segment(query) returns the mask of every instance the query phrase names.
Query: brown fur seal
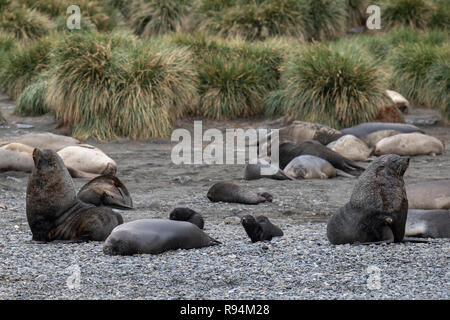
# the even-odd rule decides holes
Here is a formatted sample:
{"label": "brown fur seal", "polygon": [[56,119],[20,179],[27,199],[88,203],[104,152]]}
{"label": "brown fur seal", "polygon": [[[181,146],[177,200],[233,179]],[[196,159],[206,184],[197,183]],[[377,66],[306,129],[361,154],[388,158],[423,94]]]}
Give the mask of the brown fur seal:
{"label": "brown fur seal", "polygon": [[425,210],[409,209],[408,214],[406,226],[405,236],[412,237],[435,238],[450,238],[450,210]]}
{"label": "brown fur seal", "polygon": [[104,207],[96,207],[78,200],[76,194],[72,179],[61,158],[52,150],[40,150],[36,148],[33,153],[33,158],[35,166],[29,178],[27,189],[26,204],[27,219],[33,235],[32,239],[37,241],[70,240],[77,240],[86,241],[90,240],[99,241],[105,240],[113,229],[123,222],[121,215],[112,211],[112,209]]}
{"label": "brown fur seal", "polygon": [[92,204],[96,206],[107,206],[119,209],[133,209],[133,205],[131,197],[125,185],[116,177],[110,174],[106,174],[95,178],[83,186],[78,193],[77,198],[84,202]]}
{"label": "brown fur seal", "polygon": [[409,209],[450,209],[450,179],[443,179],[445,180],[426,181],[414,184],[406,185],[406,192],[408,197],[409,205]]}
{"label": "brown fur seal", "polygon": [[278,227],[271,223],[266,216],[259,216],[255,219],[252,215],[247,215],[241,218],[241,223],[252,242],[263,241],[270,241],[274,237],[283,236],[283,231]]}
{"label": "brown fur seal", "polygon": [[272,202],[272,196],[267,193],[256,193],[247,189],[234,184],[225,182],[220,182],[213,185],[209,190],[207,194],[208,199],[213,202],[220,202],[218,201],[233,203],[252,204],[256,204],[267,201]]}
{"label": "brown fur seal", "polygon": [[204,227],[204,220],[202,216],[200,214],[193,210],[188,208],[175,208],[169,215],[169,219],[171,220],[182,221],[186,221],[192,223],[201,229],[205,228]]}
{"label": "brown fur seal", "polygon": [[403,123],[405,122],[402,114],[400,110],[394,105],[387,105],[380,108],[379,108],[378,112],[373,121],[376,122],[382,122],[399,123]]}
{"label": "brown fur seal", "polygon": [[385,155],[376,159],[359,178],[354,188],[349,202],[330,217],[327,227],[327,237],[332,244],[358,243],[385,242],[396,242],[403,241],[408,209],[408,202],[404,185],[403,176],[409,164],[409,158],[402,157],[395,155]]}
{"label": "brown fur seal", "polygon": [[284,169],[293,159],[301,155],[310,155],[318,157],[328,161],[330,163],[337,169],[353,175],[358,175],[365,169],[353,161],[344,157],[316,141],[307,141],[299,144],[283,143],[279,148],[279,154],[280,168]]}
{"label": "brown fur seal", "polygon": [[372,152],[372,150],[367,146],[365,142],[356,137],[352,135],[346,135],[333,142],[327,145],[327,147],[336,152],[342,156],[353,161],[365,161],[369,157]]}
{"label": "brown fur seal", "polygon": [[221,243],[206,234],[194,224],[187,222],[162,219],[142,219],[123,224],[115,228],[105,242],[103,249],[104,253],[110,255],[156,254],[170,250],[198,248],[216,245]]}
{"label": "brown fur seal", "polygon": [[395,154],[407,156],[424,155],[433,155],[442,154],[444,150],[444,144],[438,139],[434,137],[420,133],[409,133],[405,134],[400,134],[385,138],[379,141],[376,145],[374,151],[375,155],[390,154]]}

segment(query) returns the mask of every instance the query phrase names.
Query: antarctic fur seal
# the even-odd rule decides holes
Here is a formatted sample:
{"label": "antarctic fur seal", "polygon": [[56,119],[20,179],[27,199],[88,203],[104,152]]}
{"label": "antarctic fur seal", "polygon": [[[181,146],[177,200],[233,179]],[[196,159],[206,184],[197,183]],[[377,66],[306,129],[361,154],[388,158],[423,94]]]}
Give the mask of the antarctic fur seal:
{"label": "antarctic fur seal", "polygon": [[129,222],[116,227],[105,241],[103,248],[104,253],[108,255],[122,255],[145,254],[158,254],[169,250],[198,248],[212,246],[221,243],[212,238],[195,225],[189,222],[164,219],[142,219]]}
{"label": "antarctic fur seal", "polygon": [[386,242],[400,242],[404,239],[408,207],[408,202],[404,185],[403,176],[409,165],[409,158],[396,155],[385,155],[375,159],[359,178],[354,188],[349,202],[330,217],[327,226],[327,237],[331,244]]}
{"label": "antarctic fur seal", "polygon": [[169,219],[172,220],[180,221],[184,221],[192,223],[198,227],[198,228],[203,229],[204,227],[204,220],[202,216],[200,214],[193,210],[188,208],[175,208],[169,215]]}
{"label": "antarctic fur seal", "polygon": [[272,196],[266,192],[262,193],[256,193],[247,189],[232,183],[220,182],[213,185],[209,190],[207,194],[208,199],[213,202],[220,202],[218,201],[233,203],[252,204],[256,204],[267,201],[272,203]]}
{"label": "antarctic fur seal", "polygon": [[274,237],[279,236],[283,236],[283,231],[278,227],[271,223],[267,217],[262,215],[257,217],[256,219],[250,215],[246,215],[241,218],[241,223],[252,242],[263,241],[267,240],[270,241]]}
{"label": "antarctic fur seal", "polygon": [[37,148],[33,151],[34,168],[29,178],[26,199],[26,210],[27,218],[32,234],[32,240],[48,242],[55,240],[104,241],[115,227],[123,222],[121,215],[114,212],[111,208],[99,207],[80,201],[77,197],[72,179],[61,158],[52,150],[41,150]]}

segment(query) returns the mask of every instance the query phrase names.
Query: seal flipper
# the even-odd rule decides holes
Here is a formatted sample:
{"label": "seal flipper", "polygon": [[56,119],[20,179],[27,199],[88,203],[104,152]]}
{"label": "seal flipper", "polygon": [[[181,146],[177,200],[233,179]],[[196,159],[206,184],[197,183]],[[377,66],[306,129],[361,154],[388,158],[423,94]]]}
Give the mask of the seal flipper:
{"label": "seal flipper", "polygon": [[347,173],[339,169],[336,169],[336,171],[337,175],[350,178],[355,178],[355,176]]}

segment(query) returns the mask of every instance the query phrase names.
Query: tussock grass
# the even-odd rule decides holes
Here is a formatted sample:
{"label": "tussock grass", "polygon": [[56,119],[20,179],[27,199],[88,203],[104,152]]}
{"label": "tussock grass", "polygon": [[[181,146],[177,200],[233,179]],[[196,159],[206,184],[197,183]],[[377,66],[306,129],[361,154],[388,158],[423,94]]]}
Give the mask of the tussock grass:
{"label": "tussock grass", "polygon": [[265,101],[267,113],[274,115],[280,111],[291,119],[301,119],[307,121],[322,123],[337,128],[348,127],[363,122],[372,120],[376,114],[379,106],[385,103],[384,91],[386,88],[384,75],[373,60],[368,58],[357,47],[333,47],[320,44],[314,44],[292,55],[284,66],[281,81],[281,89],[268,95]]}
{"label": "tussock grass", "polygon": [[447,0],[434,0],[433,3],[434,5],[434,9],[431,15],[428,27],[433,28],[449,31],[450,29],[450,2]]}
{"label": "tussock grass", "polygon": [[348,26],[349,28],[356,27],[364,25],[367,17],[367,13],[366,12],[367,8],[370,4],[368,0],[346,0],[347,4],[348,16]]}
{"label": "tussock grass", "polygon": [[322,40],[333,39],[344,34],[347,26],[348,14],[349,13],[346,1],[340,0],[305,0],[308,14],[305,23],[306,30],[308,35],[308,40]]}
{"label": "tussock grass", "polygon": [[378,1],[382,11],[383,27],[391,28],[395,26],[406,26],[421,29],[425,29],[429,23],[433,12],[433,5],[427,0],[383,0],[385,1]]}
{"label": "tussock grass", "polygon": [[17,101],[15,111],[16,114],[22,116],[37,116],[42,115],[48,112],[49,110],[48,106],[45,100],[47,89],[48,84],[46,80],[38,80],[25,88],[20,95]]}
{"label": "tussock grass", "polygon": [[55,50],[56,65],[50,77],[46,101],[55,112],[56,118],[73,127],[73,135],[81,140],[91,137],[101,140],[107,140],[122,137],[128,137],[132,139],[146,139],[152,137],[162,137],[168,135],[175,119],[183,114],[191,104],[195,104],[197,97],[197,75],[190,61],[191,59],[189,52],[157,41],[143,43],[131,36],[123,33],[104,35],[96,33],[73,33],[65,37],[58,45]]}
{"label": "tussock grass", "polygon": [[68,0],[19,0],[26,4],[30,9],[34,9],[49,16],[49,17],[54,18],[61,15],[65,15],[67,9],[70,5],[76,3],[72,3]]}
{"label": "tussock grass", "polygon": [[46,37],[32,42],[22,43],[13,49],[7,52],[3,62],[5,62],[3,66],[0,70],[0,89],[8,94],[13,99],[17,99],[21,92],[36,79],[38,75],[49,67],[51,59],[50,53],[54,41],[50,38]]}
{"label": "tussock grass", "polygon": [[35,10],[30,9],[23,5],[14,3],[4,7],[0,13],[0,30],[13,34],[16,38],[26,40],[33,40],[47,35],[54,27],[54,25],[50,19],[45,15]]}

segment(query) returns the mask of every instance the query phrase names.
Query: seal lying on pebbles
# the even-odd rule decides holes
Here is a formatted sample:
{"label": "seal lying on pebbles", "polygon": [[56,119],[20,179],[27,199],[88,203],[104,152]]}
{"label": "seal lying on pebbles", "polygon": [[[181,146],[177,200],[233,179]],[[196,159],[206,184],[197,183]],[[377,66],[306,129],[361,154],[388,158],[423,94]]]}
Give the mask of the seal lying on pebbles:
{"label": "seal lying on pebbles", "polygon": [[114,228],[123,222],[121,215],[106,207],[98,207],[82,202],[77,198],[72,179],[62,160],[55,151],[34,149],[33,158],[35,166],[29,178],[27,189],[26,204],[27,219],[32,233],[32,239],[37,241],[70,240],[76,240],[85,241],[89,240],[100,241],[105,240]]}
{"label": "seal lying on pebbles", "polygon": [[406,187],[406,191],[408,199],[410,209],[450,209],[450,179],[443,179],[445,180],[426,181],[408,185]]}
{"label": "seal lying on pebbles", "polygon": [[[253,164],[250,163],[245,166],[244,171],[244,179],[249,180],[253,180],[263,178],[268,178],[278,180],[293,180],[293,178],[287,175],[279,168],[273,165],[264,159],[258,158],[257,163]],[[262,174],[264,167],[268,172],[273,174]]]}
{"label": "seal lying on pebbles", "polygon": [[344,134],[350,134],[355,136],[361,138],[370,134],[378,131],[389,130],[393,130],[397,131],[401,133],[409,133],[416,132],[425,133],[421,129],[413,125],[409,124],[394,123],[382,122],[366,122],[368,123],[363,123],[353,127],[340,130]]}
{"label": "seal lying on pebbles", "polygon": [[169,220],[184,221],[189,222],[197,226],[198,228],[203,229],[204,227],[204,220],[202,216],[200,214],[193,210],[188,208],[175,208],[169,215]]}
{"label": "seal lying on pebbles", "polygon": [[354,177],[340,170],[336,170],[329,162],[321,158],[315,156],[307,155],[303,155],[293,159],[284,169],[284,173],[288,175],[297,179],[325,179],[334,177],[338,175],[338,173],[343,176],[350,177]]}
{"label": "seal lying on pebbles", "polygon": [[404,239],[408,207],[408,202],[404,185],[403,176],[409,164],[409,158],[396,155],[385,155],[376,159],[359,178],[354,188],[349,202],[330,217],[327,227],[327,237],[331,244],[382,242],[398,242]]}
{"label": "seal lying on pebbles", "polygon": [[336,152],[342,156],[353,161],[364,161],[368,158],[372,151],[366,144],[366,143],[352,135],[346,135],[333,142],[327,145],[327,147]]}
{"label": "seal lying on pebbles", "polygon": [[450,210],[423,210],[409,209],[408,214],[406,226],[405,236],[412,237],[437,238],[450,238]]}
{"label": "seal lying on pebbles", "polygon": [[390,154],[394,154],[411,156],[420,155],[432,155],[441,154],[444,150],[444,144],[437,138],[427,135],[419,133],[409,133],[405,134],[400,134],[385,138],[381,140],[376,144],[374,153],[375,155]]}
{"label": "seal lying on pebbles", "polygon": [[84,202],[92,204],[96,206],[107,206],[119,209],[133,209],[132,199],[125,185],[116,177],[110,174],[106,174],[95,178],[83,186],[78,193],[77,198]]}
{"label": "seal lying on pebbles", "polygon": [[241,218],[241,222],[247,234],[250,238],[252,242],[263,241],[267,240],[270,241],[274,237],[279,236],[283,236],[283,231],[278,227],[271,223],[266,216],[259,216],[255,219],[252,215],[247,215]]}
{"label": "seal lying on pebbles", "polygon": [[279,154],[280,168],[284,169],[293,159],[301,155],[312,155],[326,160],[336,168],[352,175],[358,175],[365,169],[353,161],[344,157],[316,141],[307,141],[299,144],[283,143],[279,148]]}
{"label": "seal lying on pebbles", "polygon": [[272,196],[267,193],[256,193],[247,189],[231,183],[224,182],[220,182],[213,185],[209,190],[207,194],[208,199],[213,202],[220,202],[218,201],[233,203],[252,204],[256,204],[267,201],[272,202]]}
{"label": "seal lying on pebbles", "polygon": [[221,243],[206,234],[194,224],[187,222],[162,219],[142,219],[123,224],[115,228],[105,242],[103,248],[104,253],[110,255],[156,254],[158,254],[169,250],[198,248],[216,245]]}

